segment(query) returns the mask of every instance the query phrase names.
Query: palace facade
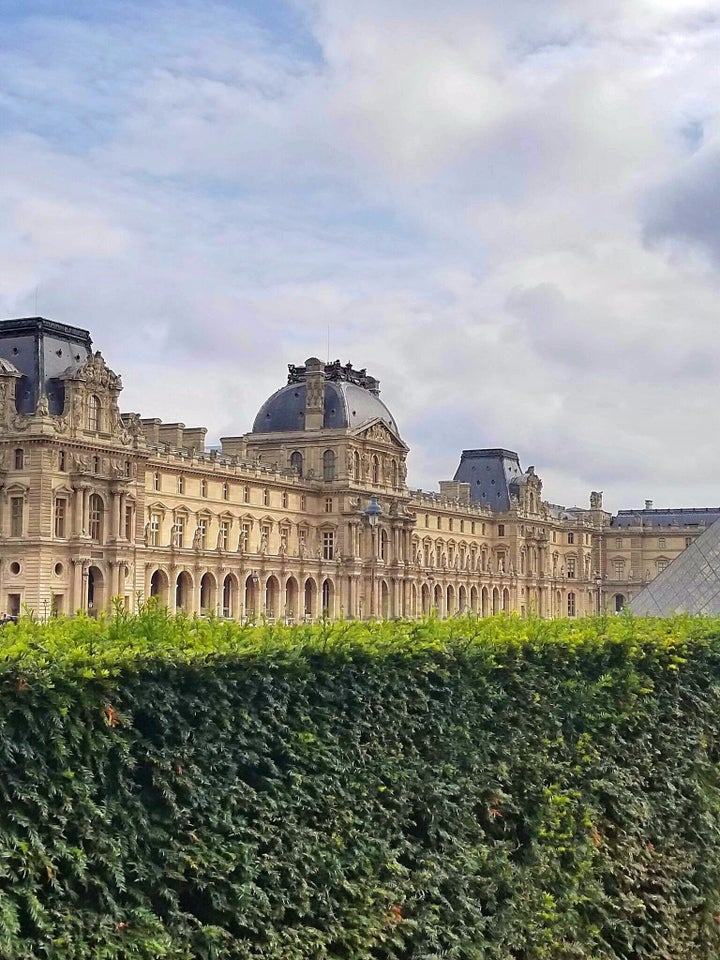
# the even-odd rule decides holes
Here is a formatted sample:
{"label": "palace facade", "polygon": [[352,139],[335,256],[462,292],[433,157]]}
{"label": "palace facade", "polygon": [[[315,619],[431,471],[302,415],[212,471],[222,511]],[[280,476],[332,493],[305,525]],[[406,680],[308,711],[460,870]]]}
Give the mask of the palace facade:
{"label": "palace facade", "polygon": [[464,450],[453,480],[440,482],[438,494],[410,489],[406,480],[407,447],[372,375],[351,366],[311,359],[290,368],[286,383],[261,406],[250,432],[222,439],[220,449],[206,448],[206,429],[120,412],[121,379],[92,348],[89,332],[41,318],[0,321],[0,602],[11,616],[26,608],[39,616],[108,610],[114,597],[129,608],[154,595],[171,610],[239,619],[266,617],[291,621],[331,618],[445,617],[468,611],[484,616],[503,611],[561,618],[619,609],[720,515],[720,510],[628,510],[613,516],[603,510],[601,493],[592,492],[588,508],[563,508],[543,499],[542,482],[532,466],[523,471],[516,453],[503,449]]}

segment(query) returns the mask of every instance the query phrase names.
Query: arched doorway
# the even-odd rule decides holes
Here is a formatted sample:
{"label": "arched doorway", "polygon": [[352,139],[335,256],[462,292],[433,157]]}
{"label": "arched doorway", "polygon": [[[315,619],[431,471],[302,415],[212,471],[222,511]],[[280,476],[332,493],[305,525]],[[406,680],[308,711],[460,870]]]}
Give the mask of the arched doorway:
{"label": "arched doorway", "polygon": [[383,579],[380,583],[380,614],[382,619],[389,619],[390,615],[390,591],[387,582]]}
{"label": "arched doorway", "polygon": [[442,602],[443,592],[441,585],[437,584],[434,589],[433,606],[435,615],[442,618],[443,612],[443,606]]}
{"label": "arched doorway", "polygon": [[267,579],[265,587],[265,606],[264,611],[266,616],[270,619],[275,619],[279,611],[279,582],[275,576],[271,575]]}
{"label": "arched doorway", "polygon": [[255,573],[248,575],[245,582],[244,597],[244,614],[246,619],[254,619],[257,615],[259,582],[258,575]]}
{"label": "arched doorway", "polygon": [[287,622],[293,622],[298,614],[298,584],[294,577],[289,577],[286,583],[285,592],[285,618]]}
{"label": "arched doorway", "polygon": [[461,614],[465,613],[467,609],[467,591],[464,585],[459,587],[458,594],[458,609]]}
{"label": "arched doorway", "polygon": [[87,608],[89,613],[93,616],[97,616],[98,611],[102,611],[105,607],[105,592],[104,577],[102,571],[96,566],[89,566],[87,573]]}
{"label": "arched doorway", "polygon": [[193,583],[190,574],[186,571],[182,571],[177,577],[175,593],[175,606],[177,611],[182,611],[187,613],[191,612]]}
{"label": "arched doorway", "polygon": [[200,588],[200,613],[205,616],[214,615],[215,611],[216,582],[214,577],[211,573],[207,572],[201,577]]}
{"label": "arched doorway", "polygon": [[225,618],[235,618],[237,613],[236,609],[237,603],[237,582],[235,577],[231,574],[227,574],[224,579],[222,590],[222,616]]}
{"label": "arched doorway", "polygon": [[421,590],[422,615],[426,617],[430,615],[431,609],[431,604],[430,589],[427,584],[423,584]]}
{"label": "arched doorway", "polygon": [[317,590],[317,586],[313,578],[307,578],[304,587],[304,605],[303,612],[305,620],[312,620],[315,615]]}
{"label": "arched doorway", "polygon": [[169,581],[166,572],[158,568],[152,575],[150,582],[150,596],[156,598],[160,604],[167,606],[168,601]]}
{"label": "arched doorway", "polygon": [[326,577],[322,584],[322,614],[323,618],[332,618],[334,615],[334,598],[335,594],[333,581]]}

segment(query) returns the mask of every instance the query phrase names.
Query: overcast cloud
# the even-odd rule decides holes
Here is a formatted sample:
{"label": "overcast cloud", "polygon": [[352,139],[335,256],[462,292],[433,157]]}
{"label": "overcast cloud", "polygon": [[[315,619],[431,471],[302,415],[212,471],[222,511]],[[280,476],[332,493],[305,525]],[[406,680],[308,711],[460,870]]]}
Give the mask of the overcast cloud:
{"label": "overcast cloud", "polygon": [[363,0],[234,0],[0,0],[0,315],[40,315],[91,329],[96,346],[125,380],[124,409],[210,428],[210,437],[246,432],[264,398],[284,382],[287,363],[328,353],[359,366],[374,373],[411,449],[409,483],[431,489],[453,474],[463,447],[502,446],[517,450],[524,465],[535,464],[552,502],[586,503],[589,489],[603,489],[610,509],[639,507],[647,496],[659,505],[716,506],[720,501],[718,271],[720,264],[720,3],[685,0]]}

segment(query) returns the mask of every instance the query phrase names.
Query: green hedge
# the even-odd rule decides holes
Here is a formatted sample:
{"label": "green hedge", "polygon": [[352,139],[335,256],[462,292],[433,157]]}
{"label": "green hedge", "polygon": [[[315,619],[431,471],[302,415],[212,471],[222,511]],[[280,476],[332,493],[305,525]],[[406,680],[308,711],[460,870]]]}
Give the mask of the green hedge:
{"label": "green hedge", "polygon": [[720,804],[718,754],[720,691],[720,622],[709,620],[634,620],[630,618],[546,622],[509,619],[277,628],[172,619],[151,606],[139,618],[119,616],[105,624],[83,619],[4,627],[0,638],[0,958],[62,960],[232,958],[272,960],[600,960],[604,958],[715,960],[720,954]]}

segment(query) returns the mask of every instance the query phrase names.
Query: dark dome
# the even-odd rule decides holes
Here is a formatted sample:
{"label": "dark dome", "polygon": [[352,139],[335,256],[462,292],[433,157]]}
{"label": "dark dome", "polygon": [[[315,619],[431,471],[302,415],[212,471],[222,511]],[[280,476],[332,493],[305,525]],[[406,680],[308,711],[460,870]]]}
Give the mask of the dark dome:
{"label": "dark dome", "polygon": [[[325,380],[323,429],[353,429],[375,419],[382,419],[395,434],[399,436],[397,425],[385,404],[373,393],[357,384],[342,380]],[[306,382],[289,383],[275,393],[263,404],[254,421],[252,433],[303,431],[306,401]]]}

